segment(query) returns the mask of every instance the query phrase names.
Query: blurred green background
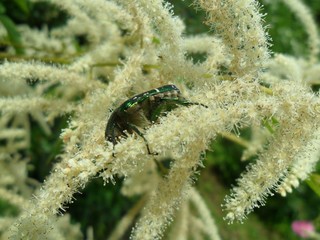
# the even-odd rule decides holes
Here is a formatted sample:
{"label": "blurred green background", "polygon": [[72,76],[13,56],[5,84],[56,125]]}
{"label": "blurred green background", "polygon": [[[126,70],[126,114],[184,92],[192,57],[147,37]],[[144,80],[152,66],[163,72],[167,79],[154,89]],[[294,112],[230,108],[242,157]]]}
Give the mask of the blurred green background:
{"label": "blurred green background", "polygon": [[[223,239],[238,239],[242,240],[261,239],[300,239],[291,232],[291,221],[302,219],[314,221],[318,230],[320,231],[319,216],[320,204],[319,197],[304,183],[285,199],[277,195],[267,199],[267,206],[255,210],[243,224],[228,225],[223,219],[224,214],[220,208],[224,197],[248,164],[240,161],[243,149],[238,145],[220,137],[210,146],[215,152],[207,152],[205,162],[205,168],[201,170],[201,174],[196,184],[199,190],[204,197],[219,227],[220,233]],[[105,186],[100,178],[92,180],[84,190],[82,194],[77,194],[75,203],[70,205],[68,211],[71,215],[74,222],[79,222],[85,236],[87,227],[92,226],[97,240],[106,238],[120,218],[138,199],[129,199],[120,195],[121,179],[118,179],[116,185],[109,184]],[[63,24],[67,18],[67,14],[45,2],[31,3],[25,0],[0,0],[0,20],[9,33],[8,39],[4,39],[0,44],[0,61],[4,62],[5,53],[8,45],[14,45],[17,55],[23,56],[24,50],[20,43],[19,34],[15,27],[20,24],[27,24],[35,28],[41,28],[46,26],[50,29]],[[300,23],[284,4],[279,1],[268,1],[261,11],[267,14],[265,19],[272,42],[271,51],[278,53],[284,53],[302,57],[306,55],[306,34]],[[30,171],[30,176],[42,182],[49,172],[56,160],[56,156],[62,149],[62,144],[59,138],[60,132],[66,125],[68,116],[57,119],[52,127],[53,135],[47,136],[37,124],[30,119],[32,126],[32,145],[28,152],[24,153],[30,156],[33,167]],[[180,1],[171,0],[175,14],[180,16],[186,24],[186,35],[190,35],[208,32],[209,28],[203,24],[205,13],[194,9],[190,0]],[[304,2],[309,6],[315,19],[320,27],[320,0],[305,0]],[[7,215],[16,214],[14,209],[10,208],[6,203],[0,201],[0,215]],[[250,138],[250,130],[245,130],[242,135]],[[203,56],[193,56],[194,61],[200,61]],[[81,45],[81,38],[77,44]],[[320,172],[319,165],[316,172]]]}

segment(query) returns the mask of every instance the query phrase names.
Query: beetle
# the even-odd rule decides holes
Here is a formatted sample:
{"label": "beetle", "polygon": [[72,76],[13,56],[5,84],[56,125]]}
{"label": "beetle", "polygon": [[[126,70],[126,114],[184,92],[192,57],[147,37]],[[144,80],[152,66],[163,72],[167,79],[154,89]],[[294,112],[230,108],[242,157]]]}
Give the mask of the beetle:
{"label": "beetle", "polygon": [[174,85],[165,85],[136,95],[122,103],[120,106],[113,111],[107,123],[105,131],[105,139],[113,144],[113,149],[121,137],[126,137],[130,134],[136,133],[145,141],[148,153],[152,155],[147,141],[140,129],[145,129],[152,124],[156,123],[159,117],[167,114],[167,112],[179,106],[200,105],[208,108],[204,104],[190,102],[182,96],[180,90]]}

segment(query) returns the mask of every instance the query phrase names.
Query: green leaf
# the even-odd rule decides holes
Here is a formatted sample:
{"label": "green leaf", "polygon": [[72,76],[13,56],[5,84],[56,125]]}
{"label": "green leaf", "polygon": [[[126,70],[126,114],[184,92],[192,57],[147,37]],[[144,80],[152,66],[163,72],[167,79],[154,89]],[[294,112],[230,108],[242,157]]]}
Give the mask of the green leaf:
{"label": "green leaf", "polygon": [[160,39],[156,37],[153,37],[152,39],[152,43],[154,43],[156,45],[160,44]]}
{"label": "green leaf", "polygon": [[15,4],[26,14],[29,14],[29,8],[27,0],[14,0]]}
{"label": "green leaf", "polygon": [[0,14],[1,14],[5,13],[6,9],[0,2]]}
{"label": "green leaf", "polygon": [[307,183],[312,190],[319,196],[320,196],[320,175],[318,174],[311,174],[308,180],[306,180]]}
{"label": "green leaf", "polygon": [[270,118],[266,118],[262,120],[262,125],[267,128],[269,132],[273,134],[275,131],[276,126],[280,123],[278,121],[275,117],[271,117],[271,120]]}
{"label": "green leaf", "polygon": [[273,125],[278,125],[279,123],[279,121],[274,117],[272,117],[271,120]]}
{"label": "green leaf", "polygon": [[23,54],[24,52],[23,48],[21,46],[21,40],[20,33],[18,32],[14,23],[10,18],[3,14],[0,14],[0,21],[6,29],[8,36],[9,39],[11,43],[15,49],[17,54]]}

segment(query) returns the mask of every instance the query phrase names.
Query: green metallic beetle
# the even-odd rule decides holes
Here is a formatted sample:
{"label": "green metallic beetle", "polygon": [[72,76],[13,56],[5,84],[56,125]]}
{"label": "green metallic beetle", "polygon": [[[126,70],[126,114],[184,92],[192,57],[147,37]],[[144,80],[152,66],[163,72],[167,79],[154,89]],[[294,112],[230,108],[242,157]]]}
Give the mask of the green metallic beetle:
{"label": "green metallic beetle", "polygon": [[148,143],[143,134],[139,129],[140,128],[145,129],[152,124],[156,123],[159,117],[165,115],[169,111],[181,105],[183,106],[196,105],[206,106],[202,104],[190,102],[183,98],[179,89],[174,85],[164,85],[164,86],[157,88],[148,91],[134,96],[127,100],[114,110],[109,119],[105,131],[105,136],[106,140],[113,143],[113,148],[121,137],[126,137],[134,132],[144,139],[149,155],[151,152]]}

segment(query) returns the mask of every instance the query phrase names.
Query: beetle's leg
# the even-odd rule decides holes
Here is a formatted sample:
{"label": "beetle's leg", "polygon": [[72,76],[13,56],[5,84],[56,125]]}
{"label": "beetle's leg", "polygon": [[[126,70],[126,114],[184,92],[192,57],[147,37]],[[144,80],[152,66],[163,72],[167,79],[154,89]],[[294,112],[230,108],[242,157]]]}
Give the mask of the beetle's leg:
{"label": "beetle's leg", "polygon": [[170,165],[174,160],[170,158],[166,158],[166,159],[159,161],[161,160],[156,160],[154,157],[154,161],[157,167],[158,171],[162,177],[164,177],[169,173],[170,169]]}
{"label": "beetle's leg", "polygon": [[161,112],[165,109],[166,109],[167,105],[166,107],[165,104],[161,104],[159,105],[150,112],[150,120],[151,122],[155,122],[158,118],[159,117]]}
{"label": "beetle's leg", "polygon": [[146,138],[144,136],[142,132],[140,132],[140,130],[134,125],[130,123],[127,123],[130,128],[134,131],[141,137],[142,137],[145,142],[147,148],[148,154],[153,155],[158,155],[155,153],[151,153],[149,146],[149,145]]}
{"label": "beetle's leg", "polygon": [[187,106],[194,105],[199,105],[207,108],[209,107],[200,103],[196,103],[190,102],[183,98],[179,98],[178,97],[174,98],[160,98],[161,102],[156,104],[158,105],[152,108],[152,112],[150,112],[150,121],[153,122],[157,120],[157,119],[164,110],[168,110],[168,108],[172,104],[171,109],[177,107],[177,105]]}
{"label": "beetle's leg", "polygon": [[126,137],[128,137],[128,136],[124,131],[122,127],[122,126],[117,123],[114,123],[112,128],[111,135],[107,136],[106,137],[107,140],[113,144],[113,149],[112,156],[115,157],[115,146],[117,143],[117,139],[115,133],[116,130],[120,132],[122,132],[120,133]]}
{"label": "beetle's leg", "polygon": [[[115,126],[116,126],[115,129],[117,129],[120,133],[121,131],[121,135],[120,136],[122,136],[123,134],[124,138],[125,138],[129,137],[128,136],[125,130],[126,130],[128,129],[123,129],[123,126],[119,125],[121,124],[116,123]],[[117,138],[115,136],[115,131],[113,131],[113,154],[112,154],[114,158],[115,156],[114,151],[116,143],[117,143]],[[126,126],[127,128],[131,126]],[[117,137],[119,138],[121,137]]]}
{"label": "beetle's leg", "polygon": [[112,132],[112,137],[111,141],[112,139],[113,148],[112,152],[112,156],[115,157],[115,146],[116,142],[115,133],[115,127]]}
{"label": "beetle's leg", "polygon": [[112,156],[115,157],[115,153],[114,153],[116,141],[115,134],[115,128],[117,127],[115,123],[114,124],[113,122],[112,127],[106,129],[105,134],[105,139],[113,144]]}
{"label": "beetle's leg", "polygon": [[190,102],[184,98],[178,97],[174,98],[162,98],[161,100],[170,102],[171,101],[173,103],[184,106],[197,105],[202,106],[206,108],[207,108],[209,107],[203,104],[194,102]]}

